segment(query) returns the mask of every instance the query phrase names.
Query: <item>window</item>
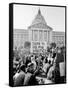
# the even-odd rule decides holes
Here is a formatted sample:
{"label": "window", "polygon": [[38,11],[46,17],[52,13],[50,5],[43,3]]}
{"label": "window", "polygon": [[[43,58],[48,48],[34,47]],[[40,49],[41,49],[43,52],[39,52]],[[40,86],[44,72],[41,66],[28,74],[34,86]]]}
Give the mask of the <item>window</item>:
{"label": "window", "polygon": [[43,39],[43,31],[41,29],[39,32],[39,40],[42,41]]}
{"label": "window", "polygon": [[47,41],[47,33],[48,32],[44,31],[44,40]]}
{"label": "window", "polygon": [[48,30],[48,43],[50,40],[50,32]]}
{"label": "window", "polygon": [[38,41],[38,32],[39,31],[35,30],[33,32],[33,39],[34,41]]}

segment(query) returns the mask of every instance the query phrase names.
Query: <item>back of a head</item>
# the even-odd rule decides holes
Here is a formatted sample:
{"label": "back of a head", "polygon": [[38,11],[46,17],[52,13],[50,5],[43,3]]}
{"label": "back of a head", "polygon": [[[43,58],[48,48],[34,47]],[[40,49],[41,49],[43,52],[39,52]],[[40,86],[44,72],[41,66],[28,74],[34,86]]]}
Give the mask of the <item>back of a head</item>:
{"label": "back of a head", "polygon": [[25,72],[25,67],[26,69],[25,65],[23,65],[20,67],[20,71],[21,70]]}
{"label": "back of a head", "polygon": [[49,64],[51,64],[51,61],[49,59]]}

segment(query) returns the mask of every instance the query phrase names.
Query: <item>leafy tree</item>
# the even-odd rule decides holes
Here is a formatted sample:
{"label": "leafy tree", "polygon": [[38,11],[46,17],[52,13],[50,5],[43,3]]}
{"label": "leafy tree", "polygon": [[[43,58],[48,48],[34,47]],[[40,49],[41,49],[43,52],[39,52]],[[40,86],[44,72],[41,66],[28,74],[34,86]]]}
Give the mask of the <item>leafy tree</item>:
{"label": "leafy tree", "polygon": [[55,43],[51,43],[50,46],[51,48],[55,48],[56,47],[56,43],[54,42]]}

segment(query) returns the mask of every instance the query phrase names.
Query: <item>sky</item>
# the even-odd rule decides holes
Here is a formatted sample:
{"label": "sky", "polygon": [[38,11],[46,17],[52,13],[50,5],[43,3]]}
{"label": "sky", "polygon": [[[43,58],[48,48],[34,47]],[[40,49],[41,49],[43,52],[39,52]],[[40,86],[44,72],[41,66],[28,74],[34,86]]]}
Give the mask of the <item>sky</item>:
{"label": "sky", "polygon": [[38,12],[39,7],[40,8],[42,16],[43,16],[47,24],[48,25],[53,28],[53,31],[58,31],[62,32],[60,31],[65,32],[65,8],[63,7],[58,7],[44,6],[38,6],[26,5],[14,4],[13,13],[13,17],[14,23],[13,21],[14,25],[13,23],[14,27],[14,29],[28,29],[28,26],[32,25],[31,24]]}

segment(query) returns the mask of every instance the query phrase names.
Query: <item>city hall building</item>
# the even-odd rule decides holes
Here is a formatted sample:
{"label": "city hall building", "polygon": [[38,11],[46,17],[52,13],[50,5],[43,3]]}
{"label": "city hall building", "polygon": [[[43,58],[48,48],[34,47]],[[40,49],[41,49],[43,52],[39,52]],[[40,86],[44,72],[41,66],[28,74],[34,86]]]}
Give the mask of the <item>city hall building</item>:
{"label": "city hall building", "polygon": [[14,38],[14,47],[24,47],[24,43],[28,41],[29,42],[31,43],[31,52],[39,52],[43,49],[46,49],[49,44],[53,42],[55,42],[57,46],[61,46],[65,45],[65,32],[57,32],[53,31],[53,28],[49,26],[48,25],[45,20],[40,10],[41,9],[39,9],[37,14],[35,18],[32,22],[32,24],[26,29],[14,29],[14,33],[13,31],[14,35],[13,34]]}

